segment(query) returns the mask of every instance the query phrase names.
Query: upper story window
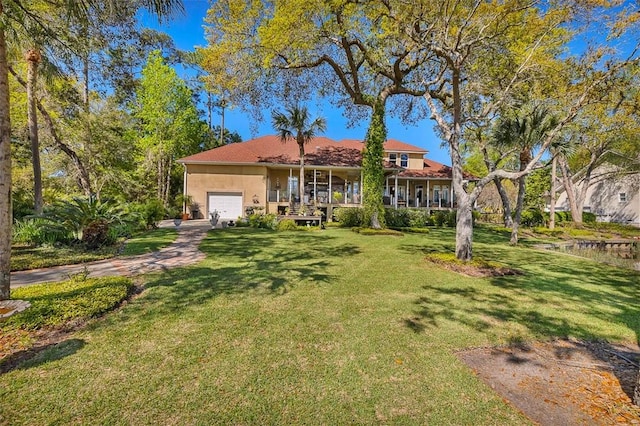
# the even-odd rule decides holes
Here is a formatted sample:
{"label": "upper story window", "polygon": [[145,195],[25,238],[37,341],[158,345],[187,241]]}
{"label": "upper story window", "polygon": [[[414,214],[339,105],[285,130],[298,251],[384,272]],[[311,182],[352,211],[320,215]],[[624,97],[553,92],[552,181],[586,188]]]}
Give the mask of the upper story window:
{"label": "upper story window", "polygon": [[619,195],[619,202],[627,202],[627,194],[624,192],[620,192]]}
{"label": "upper story window", "polygon": [[397,164],[397,154],[395,153],[390,153],[389,156],[389,162],[393,164]]}
{"label": "upper story window", "polygon": [[406,168],[408,167],[408,154],[401,154],[401,161],[400,166]]}

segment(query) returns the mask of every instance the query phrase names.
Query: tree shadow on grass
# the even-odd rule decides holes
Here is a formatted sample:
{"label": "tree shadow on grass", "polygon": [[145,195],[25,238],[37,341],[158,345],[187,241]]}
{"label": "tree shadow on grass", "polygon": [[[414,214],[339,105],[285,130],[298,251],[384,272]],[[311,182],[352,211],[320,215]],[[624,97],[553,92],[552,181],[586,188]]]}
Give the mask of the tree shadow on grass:
{"label": "tree shadow on grass", "polygon": [[158,292],[150,292],[144,300],[158,303],[170,310],[204,302],[218,295],[260,291],[275,295],[282,295],[301,283],[320,284],[330,284],[335,278],[330,271],[332,266],[343,261],[344,257],[356,256],[361,253],[357,246],[343,242],[333,237],[318,233],[295,232],[287,233],[250,229],[232,229],[234,230],[210,233],[200,246],[200,250],[207,254],[207,259],[194,266],[170,270],[153,277],[145,284],[145,288],[163,288]]}
{"label": "tree shadow on grass", "polygon": [[85,346],[85,340],[73,338],[60,341],[54,341],[41,346],[37,346],[21,351],[16,352],[3,359],[0,363],[0,375],[17,369],[24,370],[42,365],[46,363],[59,360],[74,354]]}
{"label": "tree shadow on grass", "polygon": [[[628,339],[628,334],[617,330],[616,323],[634,332],[636,344],[640,335],[640,273],[612,267],[585,260],[528,249],[486,244],[477,246],[476,255],[486,259],[497,260],[525,272],[524,276],[514,276],[475,280],[467,279],[441,284],[428,284],[423,286],[424,294],[415,301],[416,308],[412,317],[404,319],[405,326],[417,333],[427,332],[431,329],[441,327],[444,321],[458,323],[479,332],[505,336],[512,344],[526,339],[522,335],[524,330],[542,338],[564,338],[571,337],[586,341],[612,341]],[[412,247],[423,251],[434,250],[430,247]]]}

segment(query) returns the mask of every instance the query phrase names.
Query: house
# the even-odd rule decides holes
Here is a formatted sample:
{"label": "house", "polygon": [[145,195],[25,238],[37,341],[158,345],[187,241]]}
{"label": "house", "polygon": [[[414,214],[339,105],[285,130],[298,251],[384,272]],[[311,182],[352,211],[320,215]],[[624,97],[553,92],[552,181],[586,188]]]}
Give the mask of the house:
{"label": "house", "polygon": [[[640,173],[625,174],[617,173],[618,168],[605,164],[598,167],[593,171],[589,187],[586,192],[583,211],[594,213],[598,222],[612,222],[631,225],[640,226]],[[570,208],[566,193],[562,187],[556,202],[556,210],[569,212]],[[581,181],[577,185],[579,192],[585,183]]]}
{"label": "house", "polygon": [[[278,136],[264,136],[244,142],[226,145],[177,160],[184,166],[184,190],[200,208],[200,217],[215,210],[219,211],[221,219],[236,219],[244,214],[247,209],[260,207],[269,213],[283,214],[291,202],[298,202],[299,158],[299,148],[295,141],[282,142]],[[315,205],[330,217],[334,206],[356,206],[362,203],[362,157],[363,141],[345,140],[337,141],[324,137],[316,137],[305,146],[305,183],[303,203]],[[383,199],[386,205],[440,209],[455,208],[455,200],[451,188],[451,168],[426,158],[427,150],[391,138],[384,145],[385,152],[384,165],[385,183]]]}

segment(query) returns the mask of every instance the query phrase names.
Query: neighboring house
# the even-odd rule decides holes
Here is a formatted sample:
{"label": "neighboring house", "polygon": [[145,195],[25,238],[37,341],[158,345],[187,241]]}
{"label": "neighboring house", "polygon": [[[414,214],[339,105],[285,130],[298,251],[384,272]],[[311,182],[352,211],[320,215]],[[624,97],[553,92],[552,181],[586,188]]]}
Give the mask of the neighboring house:
{"label": "neighboring house", "polygon": [[[584,203],[583,211],[595,213],[598,222],[612,222],[640,226],[640,173],[630,174],[625,174],[616,173],[613,167],[605,165],[596,168],[592,174],[591,184],[587,190]],[[556,210],[570,210],[566,193],[562,187],[556,203]],[[584,183],[580,182],[578,188]]]}
{"label": "neighboring house", "polygon": [[[238,219],[249,208],[262,207],[269,213],[283,214],[293,201],[298,203],[299,149],[295,141],[289,140],[283,143],[277,136],[264,136],[249,141],[222,146],[178,160],[184,167],[184,190],[200,208],[201,214],[208,216],[214,210],[219,211],[221,219]],[[355,140],[336,141],[323,137],[316,137],[305,146],[305,183],[303,203],[314,205],[330,217],[334,206],[352,206],[361,204],[362,156],[363,142]],[[431,208],[455,208],[455,201],[451,188],[451,168],[425,158],[427,150],[392,139],[385,142],[385,183],[383,199],[386,205]]]}

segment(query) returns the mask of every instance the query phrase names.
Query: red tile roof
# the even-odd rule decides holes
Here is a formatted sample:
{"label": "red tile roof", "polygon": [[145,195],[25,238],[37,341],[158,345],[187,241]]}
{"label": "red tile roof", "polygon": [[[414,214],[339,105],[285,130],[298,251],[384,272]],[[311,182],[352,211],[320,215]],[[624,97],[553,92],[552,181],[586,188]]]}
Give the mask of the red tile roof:
{"label": "red tile roof", "polygon": [[[282,141],[276,135],[269,135],[260,137],[244,142],[226,145],[180,159],[178,162],[185,163],[220,163],[251,164],[260,163],[294,165],[299,163],[299,148],[296,142],[292,140]],[[337,141],[324,137],[316,137],[305,145],[305,164],[320,166],[361,167],[363,142],[358,140],[348,139]],[[385,143],[385,150],[425,153],[428,152],[421,148],[395,140],[391,139]],[[392,164],[386,163],[385,168],[394,168]]]}

